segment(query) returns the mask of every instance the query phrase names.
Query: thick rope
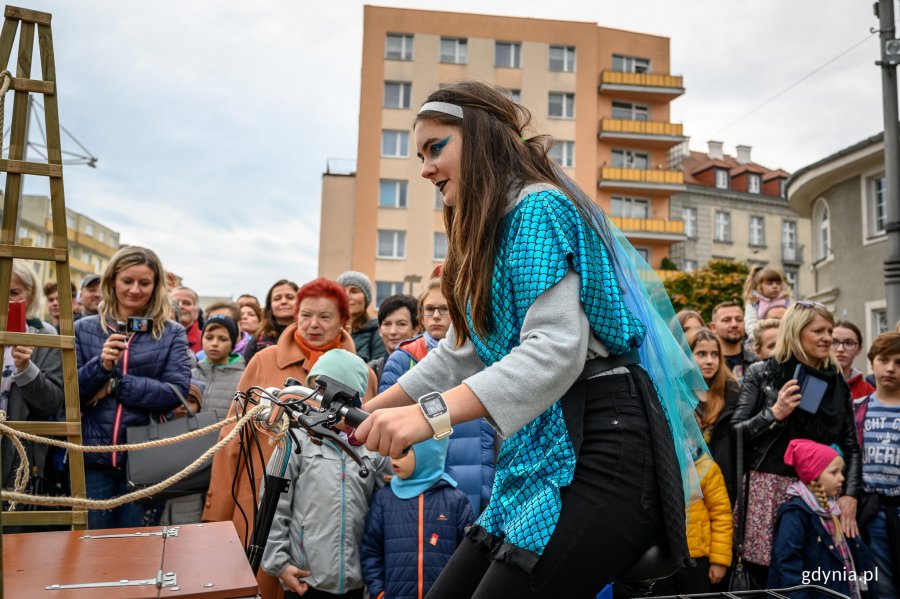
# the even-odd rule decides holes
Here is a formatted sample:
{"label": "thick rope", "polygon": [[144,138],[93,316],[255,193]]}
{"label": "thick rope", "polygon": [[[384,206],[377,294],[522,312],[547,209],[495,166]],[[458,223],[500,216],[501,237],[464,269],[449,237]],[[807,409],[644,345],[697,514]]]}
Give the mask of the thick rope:
{"label": "thick rope", "polygon": [[[19,456],[19,464],[16,470],[14,482],[15,491],[20,493],[23,492],[27,485],[29,477],[29,463],[25,449],[20,440],[12,436],[10,439]],[[10,512],[15,509],[16,503],[11,501],[9,508]]]}
{"label": "thick rope", "polygon": [[197,470],[219,450],[233,440],[244,426],[259,412],[267,408],[258,404],[238,420],[233,430],[183,470],[160,482],[147,488],[114,498],[103,500],[96,500],[72,497],[37,496],[18,492],[0,491],[0,499],[32,505],[51,506],[59,506],[97,510],[112,509],[128,503],[151,497],[160,491],[179,482],[192,474]]}
{"label": "thick rope", "polygon": [[12,74],[7,70],[3,70],[0,74],[0,94],[0,157],[2,157],[2,134],[4,130],[5,106],[5,95],[11,84]]}

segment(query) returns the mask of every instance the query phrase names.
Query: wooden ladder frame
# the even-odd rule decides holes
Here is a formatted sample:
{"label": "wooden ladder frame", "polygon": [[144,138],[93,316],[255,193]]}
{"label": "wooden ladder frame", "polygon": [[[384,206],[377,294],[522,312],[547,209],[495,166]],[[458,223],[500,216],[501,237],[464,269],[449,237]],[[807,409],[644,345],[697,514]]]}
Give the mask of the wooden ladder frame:
{"label": "wooden ladder frame", "polygon": [[[61,350],[66,422],[8,421],[7,425],[18,430],[45,436],[63,436],[71,443],[82,444],[81,419],[74,332],[67,224],[62,173],[62,159],[55,68],[51,28],[51,14],[6,5],[5,18],[0,35],[0,70],[8,65],[17,31],[19,36],[16,72],[9,85],[14,95],[8,160],[0,159],[0,171],[6,172],[0,251],[0,346],[13,345],[55,348]],[[8,310],[13,258],[55,262],[60,310],[60,336],[7,332]],[[44,248],[17,245],[17,220],[24,175],[49,176],[52,217],[52,247]],[[48,163],[25,161],[27,117],[30,93],[44,94],[44,109]],[[1,522],[5,525],[69,525],[76,529],[87,528],[87,512],[83,510],[4,511]],[[83,454],[69,451],[68,460],[72,497],[86,497]],[[43,79],[31,79],[35,29],[37,33]]]}

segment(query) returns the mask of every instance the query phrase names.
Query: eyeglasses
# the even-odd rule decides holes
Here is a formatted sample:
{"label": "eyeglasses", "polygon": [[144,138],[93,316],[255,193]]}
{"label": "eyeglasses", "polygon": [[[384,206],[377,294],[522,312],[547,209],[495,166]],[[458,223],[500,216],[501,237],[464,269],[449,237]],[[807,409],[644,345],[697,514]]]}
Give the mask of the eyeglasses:
{"label": "eyeglasses", "polygon": [[807,300],[799,300],[795,302],[799,307],[810,309],[822,308],[827,310],[827,307],[823,304],[818,302]]}
{"label": "eyeglasses", "polygon": [[436,312],[443,316],[449,315],[449,306],[444,305],[442,306],[426,306],[422,309],[425,316],[433,316]]}
{"label": "eyeglasses", "polygon": [[843,346],[846,350],[854,350],[860,344],[856,341],[850,340],[844,340],[834,339],[832,343],[833,347],[836,348]]}

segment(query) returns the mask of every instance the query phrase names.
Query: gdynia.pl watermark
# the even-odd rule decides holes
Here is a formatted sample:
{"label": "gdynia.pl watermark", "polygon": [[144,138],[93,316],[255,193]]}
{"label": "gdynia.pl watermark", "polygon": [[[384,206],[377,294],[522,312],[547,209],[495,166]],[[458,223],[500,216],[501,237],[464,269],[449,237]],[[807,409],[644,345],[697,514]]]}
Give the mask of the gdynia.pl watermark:
{"label": "gdynia.pl watermark", "polygon": [[813,570],[806,570],[802,571],[802,584],[806,585],[813,584],[821,584],[827,586],[829,582],[836,581],[842,582],[857,581],[862,589],[865,589],[871,581],[878,581],[878,570],[877,566],[872,570],[865,570],[861,572],[838,570],[824,570],[820,568]]}

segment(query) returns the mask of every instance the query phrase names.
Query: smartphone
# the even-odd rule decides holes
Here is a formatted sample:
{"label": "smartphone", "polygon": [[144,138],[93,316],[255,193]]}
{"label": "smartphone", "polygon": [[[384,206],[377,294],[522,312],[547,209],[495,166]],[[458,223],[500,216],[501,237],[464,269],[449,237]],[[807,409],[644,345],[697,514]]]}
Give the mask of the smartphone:
{"label": "smartphone", "polygon": [[23,301],[9,301],[7,332],[22,333],[26,333],[26,303]]}
{"label": "smartphone", "polygon": [[828,381],[807,373],[799,363],[794,371],[794,379],[796,379],[800,388],[801,400],[798,407],[809,413],[814,414],[818,411],[828,387]]}

